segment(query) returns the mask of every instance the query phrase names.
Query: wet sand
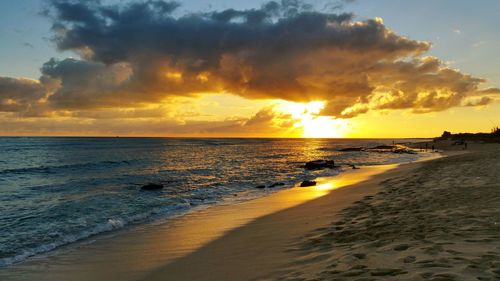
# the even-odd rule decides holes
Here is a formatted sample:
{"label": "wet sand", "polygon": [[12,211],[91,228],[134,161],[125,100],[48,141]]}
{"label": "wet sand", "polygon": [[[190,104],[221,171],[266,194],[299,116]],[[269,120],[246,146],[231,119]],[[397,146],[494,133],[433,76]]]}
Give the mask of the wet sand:
{"label": "wet sand", "polygon": [[318,187],[290,189],[267,197],[239,204],[215,207],[174,220],[170,223],[131,231],[98,241],[50,258],[32,260],[14,267],[4,276],[0,270],[0,279],[4,280],[436,280],[500,280],[500,144],[469,144],[467,151],[444,142],[435,144],[437,149],[444,149],[448,157],[427,161],[400,165],[396,170],[389,167],[365,168],[347,173],[340,177],[323,181]]}
{"label": "wet sand", "polygon": [[[156,272],[161,272],[166,265],[177,260],[194,255],[208,245],[216,243],[227,235],[231,237],[236,228],[249,226],[253,220],[291,208],[326,195],[333,190],[355,184],[395,167],[395,165],[367,167],[359,170],[349,170],[339,176],[318,179],[318,185],[314,187],[285,189],[261,198],[240,203],[214,206],[204,210],[196,211],[161,224],[148,225],[120,231],[112,236],[103,235],[72,246],[63,248],[44,256],[39,256],[7,268],[0,269],[0,280],[147,280],[154,279]],[[252,251],[270,250],[269,257],[279,252],[286,245],[280,242],[287,241],[290,231],[282,227],[277,232],[273,228],[267,229],[277,234],[275,244],[270,247],[268,242],[260,244],[271,238],[264,229],[253,232],[249,237],[252,241],[246,242],[236,242],[239,246],[223,242],[230,248],[237,249],[245,258],[239,257],[238,260],[252,260],[251,255],[261,255]],[[353,192],[344,192],[348,198],[338,197],[344,207],[360,196]],[[164,277],[159,275],[158,280],[187,280],[180,276]],[[215,250],[214,259],[220,260]],[[201,267],[199,274],[206,275]],[[312,228],[320,224],[311,224]],[[220,269],[227,268],[223,265]],[[261,235],[265,235],[263,240]]]}
{"label": "wet sand", "polygon": [[297,251],[297,243],[318,229],[322,229],[336,219],[337,213],[364,198],[368,198],[380,190],[378,183],[400,174],[408,173],[421,164],[415,163],[401,165],[396,169],[390,169],[384,172],[359,183],[331,191],[328,195],[282,211],[260,218],[230,232],[193,253],[175,261],[153,272],[142,280],[271,280],[286,279],[295,280],[295,272],[307,264],[312,265],[311,269],[314,273],[316,263],[322,259],[325,252],[316,251],[311,255],[301,256]]}

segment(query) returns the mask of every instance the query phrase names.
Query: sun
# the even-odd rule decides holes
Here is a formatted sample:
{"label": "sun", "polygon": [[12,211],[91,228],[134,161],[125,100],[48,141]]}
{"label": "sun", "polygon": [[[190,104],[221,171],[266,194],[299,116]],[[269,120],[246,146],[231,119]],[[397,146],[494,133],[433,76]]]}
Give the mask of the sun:
{"label": "sun", "polygon": [[350,128],[348,121],[328,116],[322,116],[318,115],[325,105],[325,103],[321,101],[315,101],[307,103],[299,103],[283,101],[278,101],[276,108],[281,112],[290,114],[293,120],[295,120],[294,127],[299,130],[293,130],[300,132],[298,137],[309,138],[340,138],[345,137]]}
{"label": "sun", "polygon": [[345,121],[340,119],[333,119],[330,117],[322,116],[310,118],[303,118],[300,122],[296,123],[303,128],[302,132],[302,136],[306,138],[338,138],[345,137],[346,126],[347,126]]}

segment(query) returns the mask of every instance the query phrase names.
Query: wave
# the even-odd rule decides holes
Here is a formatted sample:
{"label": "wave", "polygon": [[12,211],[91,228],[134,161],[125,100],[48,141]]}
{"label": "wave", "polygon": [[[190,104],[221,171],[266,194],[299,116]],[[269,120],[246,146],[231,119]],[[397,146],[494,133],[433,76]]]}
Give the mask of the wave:
{"label": "wave", "polygon": [[[236,192],[224,189],[220,190],[207,187],[206,189],[202,188],[196,190],[186,199],[182,199],[175,204],[156,208],[148,212],[122,217],[115,217],[109,218],[104,222],[87,229],[74,234],[68,234],[53,242],[41,244],[31,248],[24,249],[12,256],[6,257],[0,257],[0,267],[5,267],[25,260],[31,257],[53,251],[58,248],[79,242],[84,241],[89,238],[100,234],[107,233],[124,228],[131,225],[136,225],[146,222],[153,222],[168,219],[195,209],[206,208],[212,205],[225,202],[227,200],[239,202],[266,195],[284,189],[292,187],[300,179],[314,179],[320,177],[326,177],[335,176],[341,173],[345,168],[338,169],[327,169],[315,171],[305,171],[303,173],[284,181],[287,186],[268,189],[262,192],[248,193],[244,195],[233,196]],[[56,166],[56,168],[72,167],[76,166],[81,167],[87,165],[96,165],[101,164],[114,165],[121,164],[128,161],[121,161],[117,162],[109,161],[103,161],[94,163]]]}
{"label": "wave", "polygon": [[[92,236],[124,228],[131,224],[137,225],[143,223],[160,222],[196,209],[206,208],[215,204],[239,202],[268,195],[279,190],[290,188],[300,181],[335,175],[345,169],[351,169],[345,164],[384,164],[392,162],[403,162],[417,156],[395,154],[359,152],[353,153],[333,151],[345,146],[370,146],[371,142],[345,142],[329,141],[319,142],[321,149],[299,140],[246,140],[212,139],[206,140],[192,139],[133,139],[124,141],[120,138],[104,140],[102,145],[85,140],[82,147],[64,151],[63,156],[75,154],[78,158],[63,157],[57,158],[58,154],[48,153],[45,145],[40,147],[41,152],[25,153],[21,150],[16,153],[3,154],[0,146],[0,158],[8,165],[2,164],[0,171],[0,186],[6,187],[0,199],[10,203],[2,207],[2,213],[17,218],[22,214],[37,216],[37,220],[29,219],[17,224],[17,228],[2,227],[0,234],[3,239],[0,246],[0,267],[24,260],[29,257],[48,252],[62,246],[85,240]],[[345,165],[340,169],[308,171],[302,168],[305,161],[315,159],[333,159],[337,165]],[[140,186],[148,182],[158,182],[166,186],[159,192],[141,192]],[[256,189],[259,185],[269,186],[277,182],[286,183],[283,187]],[[53,146],[54,152],[62,140],[55,138]],[[48,161],[40,162],[38,155],[44,155]],[[45,229],[38,223],[42,220],[47,223]],[[110,149],[105,153],[99,153],[103,149]],[[25,165],[31,161],[33,166]],[[108,159],[121,161],[103,161]],[[30,236],[34,239],[22,239]]]}
{"label": "wave", "polygon": [[[170,219],[175,216],[184,214],[190,211],[195,210],[203,209],[216,204],[227,202],[241,202],[263,196],[291,187],[299,179],[294,177],[292,181],[285,181],[287,186],[268,189],[262,192],[240,194],[234,197],[235,192],[228,192],[228,190],[221,190],[209,188],[201,188],[196,190],[187,198],[179,200],[176,204],[156,208],[148,212],[131,215],[127,217],[117,217],[109,218],[106,222],[98,224],[90,228],[75,234],[69,234],[55,241],[49,243],[45,243],[34,247],[22,250],[21,252],[9,257],[0,257],[0,268],[21,262],[31,257],[50,252],[62,247],[77,243],[100,234],[109,233],[126,227],[132,225],[137,225],[147,222],[159,222],[166,219]],[[327,169],[309,172],[306,177],[312,179],[317,177],[334,176],[339,174],[340,170]],[[211,193],[207,193],[210,189]]]}
{"label": "wave", "polygon": [[57,248],[81,241],[99,234],[105,233],[124,228],[129,225],[146,221],[149,219],[153,220],[168,217],[184,213],[191,205],[187,202],[174,206],[170,206],[157,209],[146,213],[133,215],[125,218],[110,218],[105,222],[97,225],[89,229],[80,232],[76,234],[69,234],[56,241],[39,245],[35,247],[21,250],[22,252],[9,257],[0,258],[0,268],[8,266],[25,260],[28,258],[55,250]]}

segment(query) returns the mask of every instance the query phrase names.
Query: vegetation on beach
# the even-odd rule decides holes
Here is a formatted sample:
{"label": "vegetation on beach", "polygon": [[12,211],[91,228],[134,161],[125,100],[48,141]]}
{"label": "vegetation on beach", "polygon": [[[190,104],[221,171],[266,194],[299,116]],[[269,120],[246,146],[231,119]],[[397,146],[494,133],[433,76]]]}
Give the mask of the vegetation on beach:
{"label": "vegetation on beach", "polygon": [[448,139],[459,140],[457,139],[464,140],[474,141],[495,142],[500,142],[500,126],[496,126],[492,128],[490,133],[460,133],[452,134],[452,133],[448,131],[444,131],[440,137],[436,138],[437,139]]}

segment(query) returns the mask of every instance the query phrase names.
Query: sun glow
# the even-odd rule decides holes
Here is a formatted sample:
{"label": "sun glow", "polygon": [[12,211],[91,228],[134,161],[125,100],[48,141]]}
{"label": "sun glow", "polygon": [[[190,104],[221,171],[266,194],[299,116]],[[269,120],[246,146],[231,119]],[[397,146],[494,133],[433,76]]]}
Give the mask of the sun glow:
{"label": "sun glow", "polygon": [[325,105],[323,101],[315,101],[307,103],[297,103],[282,101],[277,103],[277,110],[291,115],[292,119],[296,120],[294,127],[299,128],[301,132],[301,137],[310,138],[336,138],[345,137],[350,128],[350,127],[347,121],[343,119],[338,119],[328,116],[322,116],[318,115]]}
{"label": "sun glow", "polygon": [[305,118],[300,121],[297,125],[303,127],[303,137],[312,138],[335,138],[344,137],[347,126],[346,121],[339,119],[332,119],[331,117],[321,116],[310,118]]}

